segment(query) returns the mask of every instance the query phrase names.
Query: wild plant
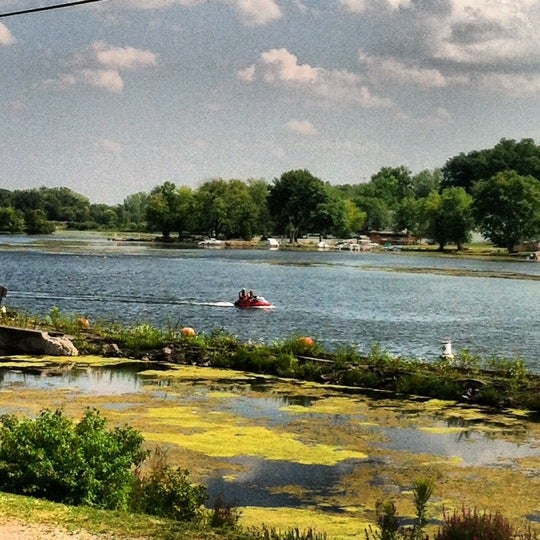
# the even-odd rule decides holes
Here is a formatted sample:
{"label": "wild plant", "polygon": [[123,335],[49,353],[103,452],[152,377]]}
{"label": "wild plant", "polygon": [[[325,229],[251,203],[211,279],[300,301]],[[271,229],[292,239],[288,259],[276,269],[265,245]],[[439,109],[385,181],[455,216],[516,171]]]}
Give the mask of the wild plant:
{"label": "wild plant", "polygon": [[231,503],[226,503],[222,496],[218,496],[215,501],[210,516],[210,525],[212,528],[229,529],[237,529],[241,513],[237,507]]}
{"label": "wild plant", "polygon": [[473,510],[463,507],[460,513],[455,512],[451,514],[443,513],[443,522],[434,540],[514,540],[517,532],[508,519],[498,512],[494,514],[485,512],[480,514],[476,509]]}
{"label": "wild plant", "polygon": [[284,531],[274,528],[270,528],[264,525],[260,529],[256,528],[249,528],[247,532],[248,532],[250,540],[326,540],[327,536],[326,533],[316,531],[315,529],[309,528],[305,530],[301,530],[298,528],[291,528]]}

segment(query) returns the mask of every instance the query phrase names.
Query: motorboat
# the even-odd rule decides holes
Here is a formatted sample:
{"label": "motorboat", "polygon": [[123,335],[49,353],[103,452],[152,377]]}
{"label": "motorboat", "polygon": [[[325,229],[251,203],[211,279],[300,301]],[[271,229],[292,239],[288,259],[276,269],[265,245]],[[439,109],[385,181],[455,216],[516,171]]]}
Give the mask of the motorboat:
{"label": "motorboat", "polygon": [[271,302],[267,301],[264,297],[255,295],[250,296],[246,295],[240,297],[235,301],[234,306],[242,309],[255,308],[272,308],[273,306]]}

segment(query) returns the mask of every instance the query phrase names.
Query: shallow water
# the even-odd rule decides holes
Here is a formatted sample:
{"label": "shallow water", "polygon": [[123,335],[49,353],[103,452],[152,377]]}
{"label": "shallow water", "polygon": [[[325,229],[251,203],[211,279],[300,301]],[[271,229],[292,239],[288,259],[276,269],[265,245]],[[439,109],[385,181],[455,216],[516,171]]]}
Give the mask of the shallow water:
{"label": "shallow water", "polygon": [[[540,283],[540,264],[408,255],[404,253],[297,252],[254,250],[189,250],[167,249],[128,242],[111,242],[101,238],[82,235],[69,240],[0,236],[1,283],[9,289],[6,304],[42,315],[57,306],[62,312],[88,316],[92,320],[112,320],[130,324],[149,322],[164,328],[190,326],[201,332],[223,329],[243,339],[270,341],[287,338],[294,334],[309,334],[329,348],[351,345],[362,352],[368,352],[375,343],[391,353],[430,360],[437,358],[441,351],[441,341],[451,339],[455,350],[466,349],[475,354],[511,358],[522,357],[530,369],[540,371]],[[274,310],[238,310],[231,305],[241,287],[251,288],[274,303]]]}
{"label": "shallow water", "polygon": [[[378,497],[399,494],[408,490],[413,478],[400,477],[409,469],[412,476],[418,467],[438,477],[464,471],[464,483],[458,489],[468,492],[467,478],[482,471],[506,471],[514,475],[521,469],[520,461],[530,459],[538,466],[540,430],[537,424],[511,415],[491,415],[481,410],[450,406],[442,402],[375,400],[359,394],[345,394],[323,387],[248,377],[237,378],[234,372],[186,368],[170,371],[141,373],[142,366],[129,365],[114,367],[77,367],[63,376],[47,376],[4,368],[0,369],[0,414],[20,412],[23,407],[60,406],[66,409],[96,406],[116,422],[127,423],[141,430],[150,442],[155,438],[175,449],[179,462],[207,486],[210,503],[219,497],[240,507],[262,507],[317,508],[319,512],[346,513],[352,497],[365,498],[366,482]],[[528,504],[523,509],[531,519],[536,519],[540,501],[528,494]],[[346,452],[361,453],[364,457],[348,458]],[[279,444],[287,446],[292,442],[291,450],[279,451]],[[221,377],[204,379],[208,373],[218,373]],[[525,470],[523,481],[534,483]],[[355,482],[361,482],[361,493],[356,493]]]}

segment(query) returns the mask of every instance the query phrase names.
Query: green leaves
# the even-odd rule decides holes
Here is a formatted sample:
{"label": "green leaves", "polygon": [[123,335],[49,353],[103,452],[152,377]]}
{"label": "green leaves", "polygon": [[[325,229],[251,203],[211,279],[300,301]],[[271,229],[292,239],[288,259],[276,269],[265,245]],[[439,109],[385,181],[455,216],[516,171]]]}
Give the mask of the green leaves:
{"label": "green leaves", "polygon": [[106,422],[95,409],[87,409],[81,421],[76,425],[60,411],[43,410],[36,419],[17,419],[14,415],[0,417],[0,489],[12,493],[29,495],[74,505],[82,504],[110,509],[127,509],[133,480],[133,468],[144,460],[147,454],[142,448],[143,438],[138,432],[129,427],[108,430]]}

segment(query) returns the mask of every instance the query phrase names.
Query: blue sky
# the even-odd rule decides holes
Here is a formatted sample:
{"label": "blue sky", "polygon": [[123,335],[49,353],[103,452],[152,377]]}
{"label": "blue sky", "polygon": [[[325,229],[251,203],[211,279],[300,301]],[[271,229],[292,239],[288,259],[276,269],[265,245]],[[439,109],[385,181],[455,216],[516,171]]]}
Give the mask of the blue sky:
{"label": "blue sky", "polygon": [[[540,140],[540,2],[536,0],[107,0],[86,5],[0,19],[0,80],[1,96],[0,187],[11,189],[65,186],[89,197],[92,202],[119,203],[129,195],[168,181],[196,188],[211,178],[264,178],[270,182],[289,169],[305,168],[321,179],[336,184],[365,182],[382,167],[406,165],[413,173],[442,166],[452,155],[494,146],[501,138]],[[56,4],[62,0],[2,0],[0,12]]]}

